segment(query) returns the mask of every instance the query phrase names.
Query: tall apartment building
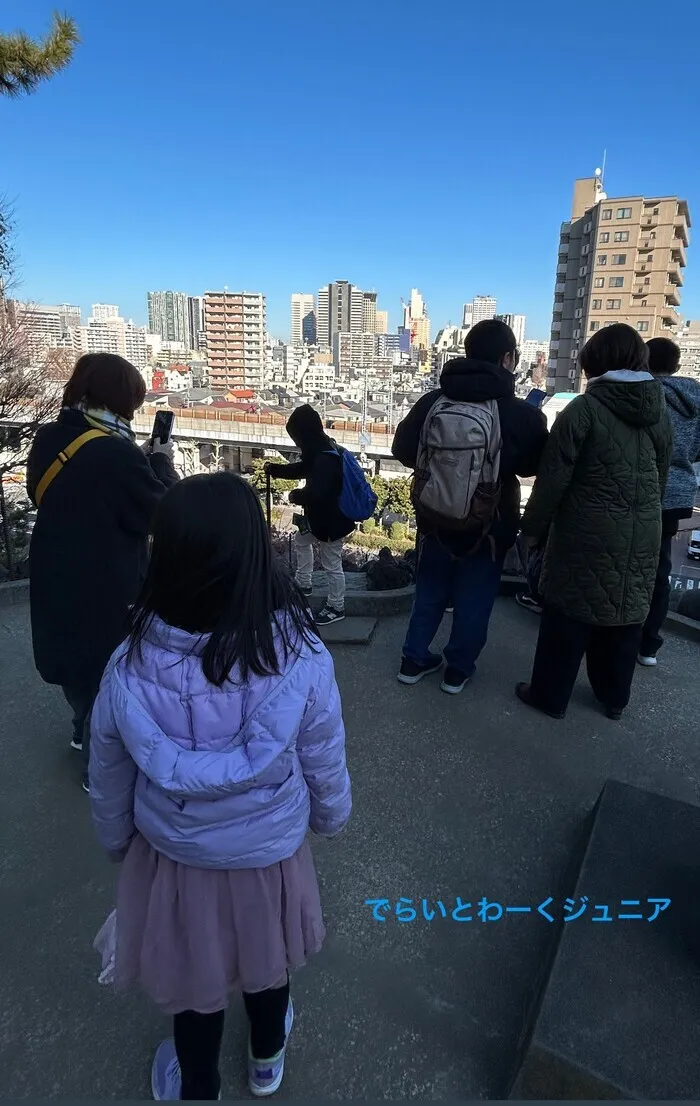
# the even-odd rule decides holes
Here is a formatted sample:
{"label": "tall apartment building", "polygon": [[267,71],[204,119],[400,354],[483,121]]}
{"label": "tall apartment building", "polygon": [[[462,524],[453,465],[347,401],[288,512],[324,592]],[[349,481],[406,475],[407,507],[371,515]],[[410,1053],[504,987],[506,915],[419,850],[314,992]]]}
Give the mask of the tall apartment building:
{"label": "tall apartment building", "polygon": [[92,317],[99,322],[103,322],[113,318],[120,318],[120,311],[118,305],[104,304],[92,304]]}
{"label": "tall apartment building", "polygon": [[389,315],[388,311],[382,310],[376,310],[376,334],[389,334]]}
{"label": "tall apartment building", "polygon": [[206,292],[204,298],[205,333],[210,382],[213,387],[262,387],[265,361],[266,307],[265,295],[257,293],[224,291],[218,292]]}
{"label": "tall apartment building", "polygon": [[415,353],[420,369],[428,372],[430,368],[430,321],[427,314],[427,309],[422,296],[417,289],[412,289],[409,302],[404,305],[404,330],[410,334],[410,348]]}
{"label": "tall apartment building", "polygon": [[377,293],[364,291],[364,298],[363,332],[370,333],[377,333]]}
{"label": "tall apartment building", "polygon": [[199,350],[203,348],[204,344],[204,300],[202,296],[187,296],[187,314],[189,343],[186,348],[193,350]]}
{"label": "tall apartment building", "polygon": [[[124,357],[140,370],[144,370],[148,364],[147,332],[146,328],[136,326],[132,320],[126,320],[119,315],[119,308],[116,307],[116,315],[112,313],[112,305],[97,305],[93,305],[93,314],[88,320],[87,326],[80,327],[76,334],[76,343],[81,353],[108,352]],[[110,307],[109,313],[98,310],[106,306]]]}
{"label": "tall apartment building", "polygon": [[680,350],[680,374],[693,377],[700,380],[700,321],[688,320],[677,339]]}
{"label": "tall apartment building", "polygon": [[463,311],[463,327],[468,329],[480,322],[486,319],[493,319],[496,315],[496,306],[497,302],[495,297],[478,295],[474,297],[473,301],[464,304]]}
{"label": "tall apartment building", "polygon": [[336,281],[320,289],[317,298],[317,343],[324,348],[334,349],[335,336],[339,333],[363,333],[365,305],[364,292],[346,281]]}
{"label": "tall apartment building", "polygon": [[81,311],[79,307],[70,304],[52,305],[39,305],[11,300],[8,303],[8,315],[13,325],[21,325],[26,334],[27,352],[32,358],[39,358],[49,349],[73,347],[73,336],[81,324]]}
{"label": "tall apartment building", "polygon": [[642,196],[607,198],[599,175],[575,181],[571,219],[561,225],[555,288],[547,383],[549,391],[579,390],[581,383],[577,357],[584,342],[601,327],[620,321],[635,327],[645,340],[655,336],[674,336],[682,324],[678,311],[691,223],[687,202],[677,197],[646,198]]}
{"label": "tall apartment building", "polygon": [[166,341],[174,341],[183,343],[187,349],[192,348],[189,325],[188,296],[184,293],[169,291],[154,291],[147,294],[149,329],[152,333],[158,334]]}
{"label": "tall apartment building", "polygon": [[313,293],[294,293],[291,297],[291,310],[290,343],[294,346],[300,346],[304,344],[315,344],[316,321],[315,314],[315,299]]}
{"label": "tall apartment building", "polygon": [[525,339],[526,316],[519,314],[501,314],[494,317],[504,322],[512,329],[515,336],[518,349],[522,350]]}

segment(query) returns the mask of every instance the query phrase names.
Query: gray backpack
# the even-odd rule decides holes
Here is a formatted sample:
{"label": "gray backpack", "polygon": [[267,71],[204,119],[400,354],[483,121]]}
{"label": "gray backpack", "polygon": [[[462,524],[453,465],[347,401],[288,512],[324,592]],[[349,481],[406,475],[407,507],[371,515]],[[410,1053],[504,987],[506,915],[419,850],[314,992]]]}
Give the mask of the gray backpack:
{"label": "gray backpack", "polygon": [[435,530],[453,531],[474,539],[471,550],[476,550],[490,530],[498,509],[500,497],[500,452],[502,444],[499,411],[495,399],[484,402],[458,402],[442,396],[430,408],[421,432],[412,495],[419,525],[426,531]]}

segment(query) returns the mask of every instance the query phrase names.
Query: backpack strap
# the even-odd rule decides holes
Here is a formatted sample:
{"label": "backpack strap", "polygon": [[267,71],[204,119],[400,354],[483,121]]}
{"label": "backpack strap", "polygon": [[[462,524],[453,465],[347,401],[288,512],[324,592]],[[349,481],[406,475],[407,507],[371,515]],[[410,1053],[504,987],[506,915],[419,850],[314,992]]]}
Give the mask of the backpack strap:
{"label": "backpack strap", "polygon": [[48,468],[37,486],[35,494],[35,500],[37,507],[39,507],[47,489],[66,463],[88,442],[104,436],[110,436],[106,431],[94,429],[84,433],[76,438],[63,450],[59,453],[57,458]]}

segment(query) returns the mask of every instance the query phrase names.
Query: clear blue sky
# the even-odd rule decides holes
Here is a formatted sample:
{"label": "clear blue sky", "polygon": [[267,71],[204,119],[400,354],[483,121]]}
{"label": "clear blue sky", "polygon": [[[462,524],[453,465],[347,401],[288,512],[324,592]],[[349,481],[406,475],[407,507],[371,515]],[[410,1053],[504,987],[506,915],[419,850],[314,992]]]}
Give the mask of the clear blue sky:
{"label": "clear blue sky", "polygon": [[[267,293],[269,330],[284,337],[289,328],[289,296],[340,278],[377,291],[394,327],[399,321],[400,298],[417,286],[426,298],[433,328],[459,320],[462,302],[481,292],[496,294],[500,310],[527,313],[529,337],[548,336],[559,222],[568,217],[574,177],[591,175],[607,147],[606,188],[610,195],[677,193],[687,198],[698,228],[690,249],[682,315],[700,318],[700,83],[692,71],[700,34],[699,0],[678,0],[667,8],[649,0],[616,0],[584,10],[545,0],[469,3],[465,0],[382,0],[360,5],[313,0],[65,0],[65,7],[79,22],[84,41],[72,67],[28,98],[0,103],[0,187],[16,204],[24,297],[40,302],[118,302],[126,315],[145,323],[147,289],[174,289],[196,294],[225,285]],[[40,32],[47,25],[55,0],[5,0],[0,11],[0,27]]]}

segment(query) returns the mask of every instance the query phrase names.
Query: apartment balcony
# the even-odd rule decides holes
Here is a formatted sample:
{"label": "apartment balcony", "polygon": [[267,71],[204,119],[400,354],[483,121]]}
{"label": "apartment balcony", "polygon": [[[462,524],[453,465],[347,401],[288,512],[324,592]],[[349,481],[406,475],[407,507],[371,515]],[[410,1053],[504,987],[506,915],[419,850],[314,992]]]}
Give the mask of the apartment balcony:
{"label": "apartment balcony", "polygon": [[668,267],[668,279],[674,284],[679,287],[683,286],[684,280],[682,269],[679,263],[672,261]]}
{"label": "apartment balcony", "polygon": [[665,291],[665,301],[667,306],[679,307],[681,303],[681,297],[680,290],[674,285],[667,285]]}
{"label": "apartment balcony", "polygon": [[680,239],[685,247],[688,247],[689,243],[688,222],[686,216],[681,214],[682,215],[676,215],[673,222],[676,237]]}
{"label": "apartment balcony", "polygon": [[679,237],[673,237],[671,245],[671,253],[672,261],[677,262],[680,266],[685,267],[687,263],[687,258],[685,246],[681,238]]}
{"label": "apartment balcony", "polygon": [[683,321],[680,314],[675,309],[675,308],[667,303],[661,310],[662,324],[665,329],[675,329],[681,327]]}
{"label": "apartment balcony", "polygon": [[568,265],[565,263],[561,264],[558,264],[556,272],[558,277],[560,275],[565,276],[567,272]]}
{"label": "apartment balcony", "polygon": [[569,246],[570,244],[568,240],[565,242],[560,242],[559,247],[559,254],[568,254],[569,250]]}
{"label": "apartment balcony", "polygon": [[555,295],[559,294],[564,295],[566,287],[566,282],[557,282],[555,285]]}
{"label": "apartment balcony", "polygon": [[642,256],[636,260],[634,272],[637,273],[651,273],[653,266],[653,264],[644,260]]}

